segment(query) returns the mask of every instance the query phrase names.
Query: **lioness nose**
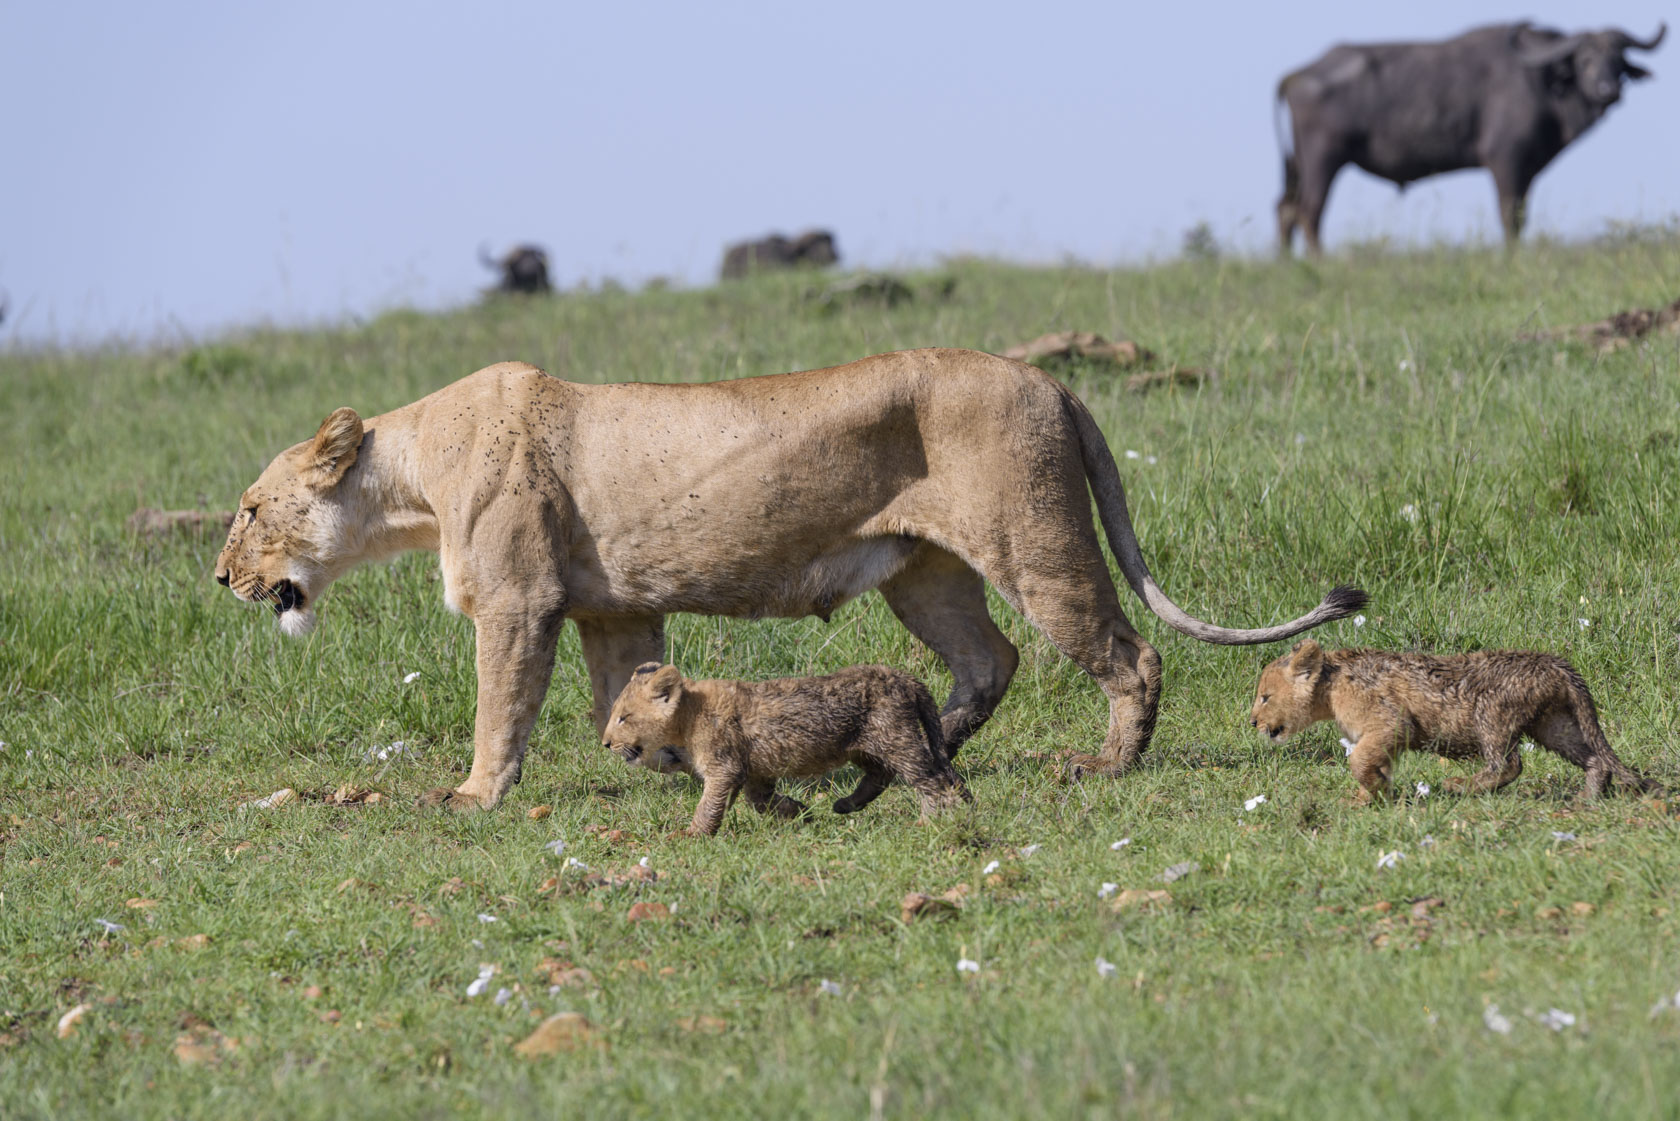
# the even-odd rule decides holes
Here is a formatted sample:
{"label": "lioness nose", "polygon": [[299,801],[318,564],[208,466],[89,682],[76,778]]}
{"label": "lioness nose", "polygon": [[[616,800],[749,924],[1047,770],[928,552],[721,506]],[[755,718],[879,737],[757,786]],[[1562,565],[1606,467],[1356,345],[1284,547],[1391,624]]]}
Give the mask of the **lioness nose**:
{"label": "lioness nose", "polygon": [[1251,718],[1251,727],[1259,728],[1258,722],[1257,718]]}
{"label": "lioness nose", "polygon": [[217,571],[216,576],[217,581],[224,586],[229,586],[231,581],[230,572],[225,569]]}

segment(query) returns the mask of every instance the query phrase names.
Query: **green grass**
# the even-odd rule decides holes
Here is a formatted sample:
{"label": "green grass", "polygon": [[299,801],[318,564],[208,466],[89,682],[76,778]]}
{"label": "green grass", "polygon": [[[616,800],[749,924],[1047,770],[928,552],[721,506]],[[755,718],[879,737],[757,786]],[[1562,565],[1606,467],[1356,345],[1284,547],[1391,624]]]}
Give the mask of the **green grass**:
{"label": "green grass", "polygon": [[[121,525],[136,505],[228,507],[267,460],[342,403],[376,414],[498,359],[523,358],[573,380],[703,380],[813,367],[907,345],[1003,346],[1057,328],[1133,337],[1170,359],[1220,371],[1212,384],[1135,396],[1099,370],[1069,371],[1120,458],[1144,549],[1163,587],[1196,615],[1235,626],[1295,615],[1340,580],[1369,589],[1368,624],[1324,627],[1321,641],[1412,648],[1537,647],[1571,657],[1594,688],[1612,741],[1632,764],[1679,786],[1680,354],[1673,336],[1606,356],[1516,336],[1680,295],[1680,240],[1490,252],[1357,253],[1319,265],[1224,261],[1109,272],[954,263],[949,300],[926,275],[913,304],[831,310],[805,298],[813,279],[770,277],[726,289],[505,300],[435,318],[402,311],[337,331],[250,333],[191,348],[0,354],[0,1118],[257,1116],[603,1116],[1680,1117],[1680,1011],[1650,1012],[1680,988],[1680,831],[1664,805],[1624,798],[1571,810],[1580,772],[1536,751],[1519,783],[1492,797],[1448,797],[1434,757],[1407,757],[1398,781],[1438,791],[1379,809],[1356,808],[1333,728],[1272,747],[1246,726],[1253,680],[1276,648],[1216,649],[1177,636],[1126,600],[1166,664],[1160,725],[1144,767],[1120,780],[1062,785],[1058,759],[1099,744],[1107,710],[1096,687],[999,601],[993,611],[1024,654],[1010,697],[958,761],[978,801],[971,815],[917,827],[913,798],[893,790],[865,814],[786,825],[735,810],[713,841],[672,840],[699,796],[694,784],[628,771],[596,746],[575,637],[568,631],[522,785],[495,815],[418,814],[412,796],[461,779],[471,756],[471,629],[443,609],[434,559],[419,556],[353,573],[324,600],[316,634],[291,643],[210,579],[219,540],[135,541]],[[950,680],[871,594],[825,623],[674,619],[670,652],[691,674],[774,676],[878,660],[910,667],[942,692]],[[608,1048],[531,1061],[510,1051],[543,1013],[586,1013]],[[346,782],[381,789],[386,806],[235,809],[284,785],[315,795]],[[1178,861],[1198,862],[1161,912],[1113,912],[1098,887],[1149,889]],[[646,856],[657,882],[595,889],[542,846],[557,837],[594,870],[623,874]],[[900,897],[970,885],[959,916],[901,924]],[[176,1038],[215,1030],[241,1042],[213,1064],[180,1062]],[[596,984],[550,994],[536,967],[550,957],[590,969]],[[56,1019],[80,1001],[94,1005],[72,1038],[55,1039]],[[641,900],[676,905],[669,921],[627,923]],[[1557,1033],[1530,1017],[1555,1006],[1579,1018]],[[486,996],[465,996],[482,962],[499,968]],[[1509,1036],[1483,1026],[1488,1003],[1514,1021]],[[398,739],[414,750],[383,764],[369,753]],[[696,1015],[722,1019],[722,1031],[684,1031]],[[807,791],[825,804],[845,775]],[[1414,922],[1411,900],[1444,901]]]}

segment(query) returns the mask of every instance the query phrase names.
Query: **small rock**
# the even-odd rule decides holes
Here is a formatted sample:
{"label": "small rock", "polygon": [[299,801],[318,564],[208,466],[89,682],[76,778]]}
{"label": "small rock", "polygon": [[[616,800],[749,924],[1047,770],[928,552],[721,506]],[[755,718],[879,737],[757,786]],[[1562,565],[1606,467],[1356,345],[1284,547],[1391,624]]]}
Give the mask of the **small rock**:
{"label": "small rock", "polygon": [[1164,870],[1160,878],[1164,882],[1170,884],[1183,877],[1199,870],[1199,864],[1193,861],[1185,861],[1173,865]]}
{"label": "small rock", "polygon": [[1171,893],[1163,889],[1128,889],[1120,892],[1111,905],[1112,910],[1117,912],[1134,908],[1149,911],[1162,909],[1172,901]]}
{"label": "small rock", "polygon": [[726,1030],[728,1025],[726,1021],[718,1017],[704,1014],[699,1016],[680,1018],[675,1021],[680,1030],[691,1033],[718,1034]]}
{"label": "small rock", "polygon": [[948,917],[957,913],[961,907],[960,896],[952,897],[950,893],[940,897],[935,897],[919,892],[908,892],[901,901],[901,922],[907,924],[919,918],[937,918]]}
{"label": "small rock", "polygon": [[79,1023],[94,1006],[89,1003],[79,1003],[62,1015],[57,1022],[56,1032],[57,1038],[62,1039],[68,1038],[76,1033]]}
{"label": "small rock", "polygon": [[585,1047],[605,1048],[607,1044],[595,1026],[581,1013],[568,1011],[555,1014],[545,1019],[531,1035],[513,1047],[514,1051],[526,1057],[537,1057],[569,1052]]}
{"label": "small rock", "polygon": [[243,811],[249,809],[270,809],[279,808],[297,799],[297,792],[291,788],[283,788],[268,796],[241,804],[238,808]]}

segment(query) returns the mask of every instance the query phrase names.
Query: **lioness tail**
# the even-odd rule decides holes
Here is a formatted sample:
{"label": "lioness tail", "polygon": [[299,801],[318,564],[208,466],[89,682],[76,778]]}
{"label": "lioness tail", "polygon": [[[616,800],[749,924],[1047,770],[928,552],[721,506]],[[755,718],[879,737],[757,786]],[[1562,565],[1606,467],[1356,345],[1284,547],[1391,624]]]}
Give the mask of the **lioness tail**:
{"label": "lioness tail", "polygon": [[1064,398],[1078,432],[1084,467],[1109,544],[1130,587],[1150,610],[1170,626],[1198,640],[1216,644],[1237,645],[1266,643],[1286,639],[1320,624],[1353,614],[1367,603],[1367,595],[1358,588],[1344,585],[1333,588],[1315,609],[1287,623],[1259,629],[1232,629],[1208,623],[1188,614],[1165,595],[1150,575],[1131,523],[1117,465],[1094,419],[1081,401],[1064,388]]}

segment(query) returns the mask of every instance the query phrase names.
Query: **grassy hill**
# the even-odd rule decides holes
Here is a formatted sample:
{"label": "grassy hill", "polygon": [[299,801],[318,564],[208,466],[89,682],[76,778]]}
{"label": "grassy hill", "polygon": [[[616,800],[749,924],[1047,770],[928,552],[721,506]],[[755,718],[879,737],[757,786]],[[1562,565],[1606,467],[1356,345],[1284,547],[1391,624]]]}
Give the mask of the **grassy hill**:
{"label": "grassy hill", "polygon": [[[1319,265],[1226,260],[1113,271],[956,262],[896,307],[819,299],[825,279],[780,276],[709,290],[577,293],[306,332],[252,331],[192,346],[0,354],[0,1117],[180,1117],[389,1115],[830,1116],[1648,1117],[1680,1115],[1680,831],[1663,801],[1622,798],[1574,809],[1580,772],[1538,751],[1504,793],[1459,799],[1440,790],[1450,768],[1422,753],[1401,762],[1395,806],[1356,808],[1335,731],[1325,725],[1279,749],[1246,725],[1254,678],[1277,648],[1210,648],[1175,635],[1127,596],[1127,613],[1162,653],[1167,683],[1152,753],[1125,779],[1063,785],[1058,759],[1100,743],[1107,709],[1096,687],[998,600],[993,613],[1024,654],[1010,697],[958,761],[977,799],[973,813],[920,827],[902,789],[849,819],[825,811],[847,778],[810,784],[819,812],[794,826],[735,809],[711,842],[670,838],[692,812],[697,786],[628,770],[597,746],[575,637],[568,631],[520,788],[495,815],[418,814],[412,796],[465,775],[474,703],[471,627],[444,610],[433,557],[355,572],[325,597],[316,634],[292,643],[210,578],[220,535],[138,539],[122,523],[137,506],[229,508],[267,460],[344,403],[377,414],[496,360],[523,358],[571,380],[703,381],[822,366],[910,345],[1000,348],[1053,329],[1127,337],[1214,379],[1138,394],[1108,370],[1077,364],[1061,372],[1091,406],[1120,461],[1143,548],[1163,588],[1194,614],[1233,626],[1291,617],[1343,580],[1371,592],[1365,623],[1323,627],[1321,642],[1432,649],[1542,647],[1572,658],[1594,689],[1611,740],[1631,764],[1680,787],[1680,344],[1672,334],[1611,352],[1518,336],[1680,297],[1680,239],[1654,237],[1519,251],[1358,252]],[[825,622],[673,619],[669,652],[693,674],[770,677],[882,660],[919,672],[941,696],[950,680],[872,594]],[[556,1010],[583,1012],[604,1046],[530,1060],[509,1047]],[[962,886],[960,913],[903,922],[900,897]],[[335,805],[320,796],[347,784],[383,792],[382,805]],[[284,786],[308,796],[274,811],[236,808]],[[1172,897],[1115,911],[1103,885]],[[665,920],[627,921],[638,901],[673,907]],[[73,1035],[56,1038],[58,1017],[86,1003]],[[1186,860],[1199,869],[1167,887],[1161,871]],[[1536,1019],[1555,1007],[1576,1017],[1557,1031]],[[657,880],[627,879],[644,856]]]}

